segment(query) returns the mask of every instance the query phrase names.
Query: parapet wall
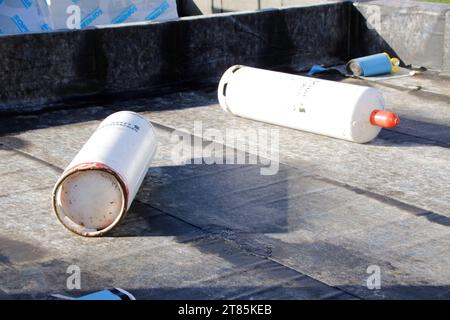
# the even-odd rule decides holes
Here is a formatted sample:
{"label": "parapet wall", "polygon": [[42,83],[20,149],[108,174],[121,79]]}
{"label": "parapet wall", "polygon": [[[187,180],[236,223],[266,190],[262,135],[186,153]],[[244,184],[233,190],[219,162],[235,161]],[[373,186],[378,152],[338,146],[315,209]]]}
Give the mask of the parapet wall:
{"label": "parapet wall", "polygon": [[[424,67],[450,74],[450,5],[426,2],[405,0],[367,0],[363,1],[346,1],[353,3],[351,9],[352,21],[350,31],[352,36],[350,44],[351,48],[351,58],[387,50],[396,53],[405,63]],[[231,0],[177,0],[180,14],[187,15],[210,14],[214,13],[264,9],[276,7],[285,7],[297,5],[316,5],[320,3],[336,3],[345,1],[321,0],[251,0],[247,1]]]}
{"label": "parapet wall", "polygon": [[160,23],[146,23],[117,27],[108,27],[79,31],[0,37],[0,79],[2,86],[0,93],[0,112],[18,112],[39,108],[43,105],[66,99],[100,94],[104,95],[137,92],[155,92],[167,87],[218,81],[220,77],[228,67],[237,64],[292,70],[305,70],[313,63],[334,64],[344,61],[348,55],[348,23],[349,15],[348,3],[305,7],[298,7],[245,13],[223,14],[204,17],[192,17]]}
{"label": "parapet wall", "polygon": [[[179,20],[157,23],[141,23],[118,27],[108,26],[90,30],[21,35],[0,37],[0,113],[19,113],[34,110],[70,99],[102,95],[110,96],[130,93],[151,94],[184,86],[215,83],[226,69],[235,64],[242,64],[291,71],[305,71],[313,64],[333,65],[345,62],[352,58],[385,51],[400,58],[406,64],[422,66],[445,73],[450,73],[450,6],[402,1],[370,1],[355,3],[344,1],[311,5],[311,1],[292,0],[256,1],[179,0],[179,11],[182,16],[212,12],[220,12],[260,8],[264,10],[185,17]],[[300,3],[304,6],[283,7]],[[283,8],[264,9],[278,5]]]}

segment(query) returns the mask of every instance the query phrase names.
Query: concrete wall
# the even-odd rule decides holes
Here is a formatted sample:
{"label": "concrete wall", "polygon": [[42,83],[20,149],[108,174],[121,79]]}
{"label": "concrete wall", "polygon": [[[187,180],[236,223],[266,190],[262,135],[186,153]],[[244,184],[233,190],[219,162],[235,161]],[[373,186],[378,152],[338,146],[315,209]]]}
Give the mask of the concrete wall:
{"label": "concrete wall", "polygon": [[443,5],[409,1],[390,0],[386,1],[377,0],[352,4],[356,10],[352,10],[352,26],[351,55],[356,56],[361,56],[386,50],[399,57],[407,65],[411,64],[441,71],[445,73],[450,72],[450,5]]}

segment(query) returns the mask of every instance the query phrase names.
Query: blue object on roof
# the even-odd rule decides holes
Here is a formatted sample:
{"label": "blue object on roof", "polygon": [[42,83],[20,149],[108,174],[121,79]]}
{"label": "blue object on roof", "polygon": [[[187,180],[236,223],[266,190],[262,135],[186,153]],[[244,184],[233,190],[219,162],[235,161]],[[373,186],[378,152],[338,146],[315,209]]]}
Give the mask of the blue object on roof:
{"label": "blue object on roof", "polygon": [[92,293],[81,297],[75,298],[57,294],[51,295],[55,298],[66,300],[102,300],[104,301],[109,300],[114,301],[114,300],[118,301],[123,300],[135,300],[134,296],[128,292],[122,289],[116,288],[109,290],[104,290]]}
{"label": "blue object on roof", "polygon": [[324,67],[320,65],[313,65],[307,75],[310,76],[320,73],[321,73],[325,72],[329,70],[329,68]]}

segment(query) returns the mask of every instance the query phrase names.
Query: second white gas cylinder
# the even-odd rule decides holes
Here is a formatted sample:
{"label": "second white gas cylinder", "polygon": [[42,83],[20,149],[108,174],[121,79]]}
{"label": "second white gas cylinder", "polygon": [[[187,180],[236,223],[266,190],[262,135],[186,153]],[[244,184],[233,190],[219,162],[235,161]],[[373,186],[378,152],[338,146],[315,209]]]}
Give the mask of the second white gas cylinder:
{"label": "second white gas cylinder", "polygon": [[373,88],[342,83],[259,69],[237,65],[232,67],[225,72],[219,84],[218,95],[220,104],[224,110],[238,116],[255,120],[359,143],[365,143],[374,139],[379,133],[382,128],[393,128],[399,123],[399,119],[394,113],[384,111],[384,100],[379,91]]}

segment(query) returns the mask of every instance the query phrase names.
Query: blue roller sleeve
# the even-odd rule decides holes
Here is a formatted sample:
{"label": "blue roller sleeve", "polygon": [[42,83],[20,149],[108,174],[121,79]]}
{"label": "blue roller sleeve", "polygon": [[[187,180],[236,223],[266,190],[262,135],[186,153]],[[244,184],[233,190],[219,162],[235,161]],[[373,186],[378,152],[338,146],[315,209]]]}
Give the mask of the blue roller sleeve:
{"label": "blue roller sleeve", "polygon": [[392,73],[392,64],[389,57],[386,54],[382,53],[373,55],[352,60],[352,62],[358,63],[362,71],[362,76],[374,76],[388,74]]}

